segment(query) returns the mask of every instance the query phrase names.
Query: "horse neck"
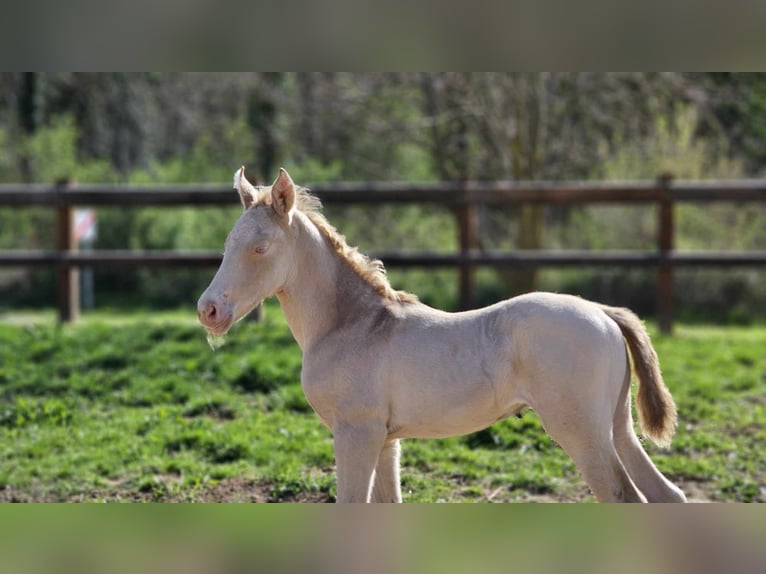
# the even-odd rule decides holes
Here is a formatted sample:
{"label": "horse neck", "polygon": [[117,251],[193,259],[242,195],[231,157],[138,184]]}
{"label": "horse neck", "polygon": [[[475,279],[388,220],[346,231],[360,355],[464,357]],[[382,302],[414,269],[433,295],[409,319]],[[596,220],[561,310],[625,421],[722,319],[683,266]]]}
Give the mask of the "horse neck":
{"label": "horse neck", "polygon": [[368,311],[371,305],[380,304],[380,297],[375,295],[372,288],[344,262],[315,225],[302,212],[295,215],[296,230],[294,251],[296,255],[293,268],[284,287],[277,295],[293,335],[304,352],[329,333],[336,330],[343,325],[347,325]]}

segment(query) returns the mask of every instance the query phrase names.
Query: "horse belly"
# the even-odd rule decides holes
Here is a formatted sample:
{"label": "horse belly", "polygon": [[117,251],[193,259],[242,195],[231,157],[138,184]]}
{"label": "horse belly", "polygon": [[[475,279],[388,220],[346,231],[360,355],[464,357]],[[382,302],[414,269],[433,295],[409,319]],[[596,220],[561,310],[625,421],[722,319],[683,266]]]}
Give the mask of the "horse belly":
{"label": "horse belly", "polygon": [[474,370],[440,368],[426,377],[415,378],[414,374],[394,385],[389,426],[391,438],[440,438],[475,432],[511,414],[524,405],[499,404],[496,389],[497,381],[491,380],[481,368]]}

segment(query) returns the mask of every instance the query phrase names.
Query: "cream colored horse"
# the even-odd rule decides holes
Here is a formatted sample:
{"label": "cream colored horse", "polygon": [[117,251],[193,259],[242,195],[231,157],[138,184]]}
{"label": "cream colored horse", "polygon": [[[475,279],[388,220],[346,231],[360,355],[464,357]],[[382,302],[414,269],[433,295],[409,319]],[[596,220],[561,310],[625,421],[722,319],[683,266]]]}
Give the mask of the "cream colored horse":
{"label": "cream colored horse", "polygon": [[245,179],[243,167],[233,178],[245,210],[227,238],[221,267],[198,302],[199,319],[210,334],[222,335],[266,297],[277,295],[295,339],[303,351],[302,385],[307,400],[334,436],[338,501],[401,501],[399,470],[399,439],[444,437],[475,432],[528,406],[536,411],[549,435],[569,454],[599,501],[685,501],[684,494],[658,471],[642,447],[633,429],[630,401],[630,351],[640,385],[637,396],[639,419],[643,432],[659,445],[668,445],[676,427],[676,407],[661,377],[657,356],[639,319],[627,309],[612,308],[572,296],[534,292],[470,312],[448,313],[428,307],[409,294],[391,289],[380,262],[371,261],[349,246],[320,213],[318,201],[294,183],[283,169],[271,187],[256,188]]}

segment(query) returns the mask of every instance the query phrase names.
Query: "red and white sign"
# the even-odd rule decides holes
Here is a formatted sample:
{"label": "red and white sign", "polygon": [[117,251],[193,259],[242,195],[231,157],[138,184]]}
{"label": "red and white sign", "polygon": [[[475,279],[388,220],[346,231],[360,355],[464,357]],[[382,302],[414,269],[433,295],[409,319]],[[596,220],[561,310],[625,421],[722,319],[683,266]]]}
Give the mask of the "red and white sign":
{"label": "red and white sign", "polygon": [[97,233],[97,220],[95,210],[91,209],[79,209],[75,211],[75,220],[74,233],[76,241],[91,241],[95,240]]}

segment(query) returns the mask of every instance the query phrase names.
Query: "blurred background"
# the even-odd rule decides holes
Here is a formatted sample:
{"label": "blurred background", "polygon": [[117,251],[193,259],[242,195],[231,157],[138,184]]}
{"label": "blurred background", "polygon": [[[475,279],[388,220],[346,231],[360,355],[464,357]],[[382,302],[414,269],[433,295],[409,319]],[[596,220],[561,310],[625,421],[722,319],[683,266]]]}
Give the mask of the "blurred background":
{"label": "blurred background", "polygon": [[[344,181],[574,180],[652,180],[669,171],[678,179],[731,179],[763,176],[766,165],[766,74],[702,73],[341,73],[337,72],[253,73],[0,73],[0,183],[52,183],[63,178],[85,183],[171,184],[212,183],[229,187],[233,171],[244,163],[253,182],[270,184],[279,166],[285,166],[299,185]],[[656,249],[656,208],[613,206],[485,207],[478,210],[478,242],[481,249]],[[219,250],[240,209],[234,206],[194,208],[106,208],[98,210],[93,249]],[[446,207],[408,204],[370,207],[329,205],[324,212],[350,242],[366,252],[393,250],[454,252],[459,244],[454,216]],[[548,268],[535,272],[479,270],[475,304],[482,305],[535,288],[569,292],[631,307],[644,314],[654,312],[656,269]],[[685,320],[748,323],[766,316],[766,274],[756,269],[699,270],[691,268],[674,273],[677,314]],[[99,270],[94,273],[95,307],[121,309],[192,308],[211,276],[214,269]],[[679,204],[675,245],[681,250],[766,250],[764,204]],[[0,207],[0,249],[52,249],[55,244],[55,211],[50,209]],[[53,269],[0,267],[0,310],[55,306],[55,273]],[[458,307],[457,271],[389,270],[393,286],[417,293],[425,302],[448,310]]]}

